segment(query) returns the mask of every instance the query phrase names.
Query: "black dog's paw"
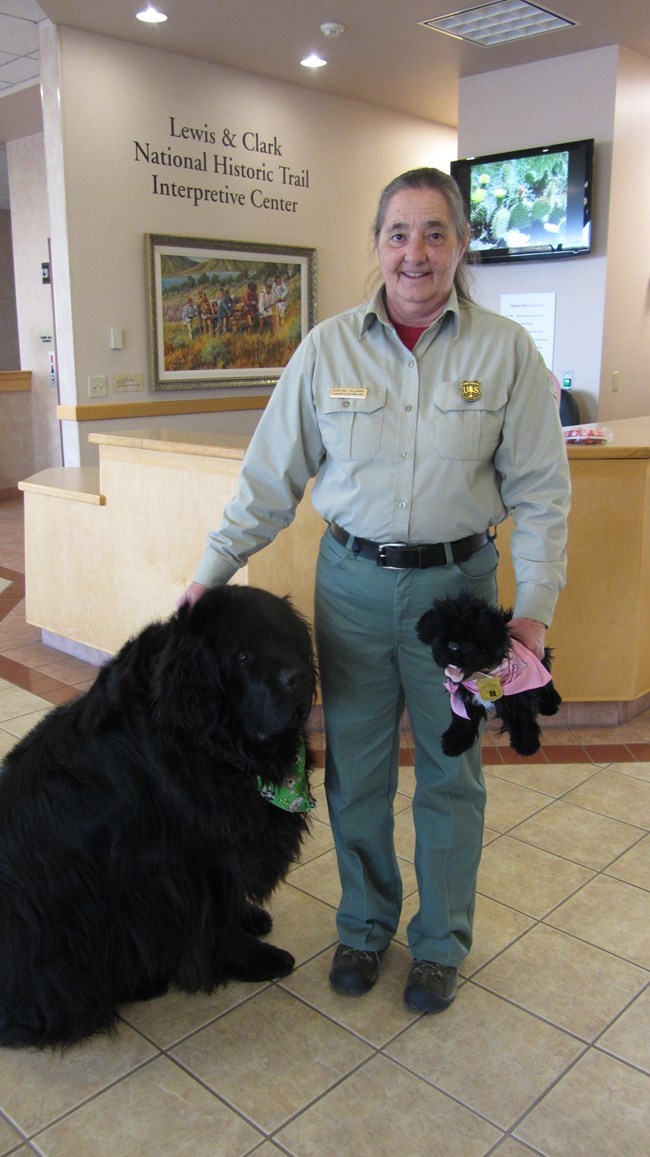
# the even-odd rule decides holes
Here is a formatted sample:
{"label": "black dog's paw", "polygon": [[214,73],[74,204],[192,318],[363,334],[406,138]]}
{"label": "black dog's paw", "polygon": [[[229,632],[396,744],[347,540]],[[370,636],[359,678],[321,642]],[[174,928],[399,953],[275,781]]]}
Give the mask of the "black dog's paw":
{"label": "black dog's paw", "polygon": [[444,754],[451,757],[456,757],[462,754],[474,745],[476,737],[476,733],[457,728],[452,725],[441,737],[441,746]]}
{"label": "black dog's paw", "polygon": [[526,730],[515,729],[509,732],[510,740],[510,746],[519,754],[523,756],[529,756],[534,754],[540,749],[540,732],[538,728]]}
{"label": "black dog's paw", "polygon": [[259,937],[267,934],[272,930],[273,922],[271,915],[266,910],[259,906],[251,904],[245,914],[242,921],[242,927],[246,932],[255,937]]}
{"label": "black dog's paw", "polygon": [[538,695],[538,707],[539,713],[545,716],[549,716],[557,714],[562,703],[561,697],[554,686],[552,682],[539,690]]}
{"label": "black dog's paw", "polygon": [[226,974],[230,978],[251,982],[268,981],[290,975],[296,962],[290,953],[271,944],[265,943],[242,931],[238,934],[232,934],[228,944],[224,962]]}
{"label": "black dog's paw", "polygon": [[295,959],[292,954],[285,950],[269,945],[273,952],[273,957],[267,957],[268,964],[272,965],[273,971],[267,978],[270,979],[279,978],[287,976],[292,972],[295,966]]}

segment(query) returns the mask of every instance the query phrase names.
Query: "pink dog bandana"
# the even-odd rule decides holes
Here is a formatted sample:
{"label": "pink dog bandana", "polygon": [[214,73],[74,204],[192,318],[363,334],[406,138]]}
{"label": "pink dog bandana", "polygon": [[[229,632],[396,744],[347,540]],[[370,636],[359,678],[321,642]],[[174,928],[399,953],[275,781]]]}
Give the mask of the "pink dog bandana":
{"label": "pink dog bandana", "polygon": [[508,652],[501,664],[489,672],[479,672],[462,679],[462,673],[457,668],[449,667],[444,671],[448,681],[444,684],[450,694],[452,710],[461,717],[468,718],[466,709],[459,694],[459,685],[464,686],[486,710],[493,709],[494,701],[502,697],[545,686],[551,681],[552,676],[539,659],[514,637]]}

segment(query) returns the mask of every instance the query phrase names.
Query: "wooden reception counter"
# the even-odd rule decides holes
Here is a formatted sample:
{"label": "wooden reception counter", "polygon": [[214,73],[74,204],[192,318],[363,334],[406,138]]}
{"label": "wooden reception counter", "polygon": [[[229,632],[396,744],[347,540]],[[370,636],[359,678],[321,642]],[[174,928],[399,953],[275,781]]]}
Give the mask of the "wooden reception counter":
{"label": "wooden reception counter", "polygon": [[[43,471],[19,484],[25,495],[26,573],[26,610],[28,621],[44,629],[46,640],[74,653],[114,653],[128,637],[154,618],[167,616],[195,571],[207,531],[218,525],[223,507],[235,490],[247,438],[154,429],[89,435],[99,448],[99,468],[62,468]],[[569,532],[569,574],[548,639],[556,651],[555,678],[568,707],[564,722],[622,721],[650,704],[650,417],[609,422],[614,437],[610,445],[569,447],[573,492]],[[262,586],[280,594],[291,594],[298,608],[311,619],[314,564],[324,524],[305,496],[294,521],[272,545],[254,557],[236,581]],[[511,604],[514,588],[508,548],[509,526],[498,528],[500,601]]]}

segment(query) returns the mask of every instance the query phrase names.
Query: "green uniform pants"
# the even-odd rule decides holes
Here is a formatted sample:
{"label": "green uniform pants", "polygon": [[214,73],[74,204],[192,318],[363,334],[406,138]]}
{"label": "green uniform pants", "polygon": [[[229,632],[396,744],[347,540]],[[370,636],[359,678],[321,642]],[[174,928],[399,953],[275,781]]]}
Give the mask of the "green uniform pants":
{"label": "green uniform pants", "polygon": [[402,884],[393,844],[393,801],[397,790],[401,716],[406,705],[414,740],[416,786],[413,803],[419,909],[408,925],[408,943],[413,956],[457,967],[470,950],[477,874],[481,854],[485,792],[478,743],[460,758],[443,756],[439,738],[450,722],[450,705],[442,671],[433,662],[430,649],[418,640],[415,626],[434,598],[466,589],[495,603],[497,550],[491,541],[464,563],[425,569],[389,570],[356,556],[326,531],[321,543],[315,587],[315,625],[326,733],[326,789],[342,888],[337,924],[340,942],[357,949],[383,950],[396,933],[401,913]]}

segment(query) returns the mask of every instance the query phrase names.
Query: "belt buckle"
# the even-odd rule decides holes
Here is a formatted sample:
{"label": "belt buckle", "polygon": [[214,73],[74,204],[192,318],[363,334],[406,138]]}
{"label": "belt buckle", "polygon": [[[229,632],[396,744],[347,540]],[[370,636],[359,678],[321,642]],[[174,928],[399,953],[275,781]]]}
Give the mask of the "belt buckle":
{"label": "belt buckle", "polygon": [[386,560],[385,552],[389,549],[401,549],[409,546],[406,542],[391,542],[378,545],[377,556],[377,565],[385,569],[406,569],[403,567],[389,564]]}

